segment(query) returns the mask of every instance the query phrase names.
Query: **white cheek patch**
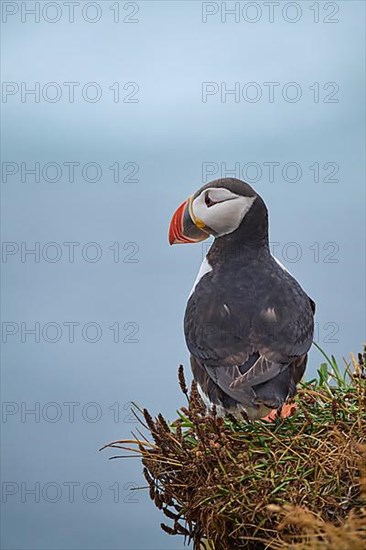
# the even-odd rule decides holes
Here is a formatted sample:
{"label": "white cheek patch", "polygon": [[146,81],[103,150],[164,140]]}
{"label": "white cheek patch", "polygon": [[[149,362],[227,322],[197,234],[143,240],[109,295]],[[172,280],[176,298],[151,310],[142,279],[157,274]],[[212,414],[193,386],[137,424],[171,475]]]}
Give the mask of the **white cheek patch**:
{"label": "white cheek patch", "polygon": [[225,188],[208,188],[202,193],[204,197],[208,192],[210,198],[214,202],[220,202],[236,198],[240,195],[238,195]]}
{"label": "white cheek patch", "polygon": [[[201,220],[219,236],[222,236],[231,233],[237,229],[241,223],[244,217],[251,207],[256,197],[247,197],[235,194],[228,190],[221,188],[215,188],[203,191],[193,202],[192,205],[193,215]],[[208,207],[205,203],[205,195],[208,191],[212,201],[223,201]]]}

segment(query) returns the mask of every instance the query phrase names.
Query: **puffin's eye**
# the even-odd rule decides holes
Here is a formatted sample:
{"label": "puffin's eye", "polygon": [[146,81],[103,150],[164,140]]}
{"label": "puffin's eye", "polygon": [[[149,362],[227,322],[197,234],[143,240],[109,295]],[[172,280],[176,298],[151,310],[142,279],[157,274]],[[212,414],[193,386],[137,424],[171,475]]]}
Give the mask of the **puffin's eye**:
{"label": "puffin's eye", "polygon": [[210,197],[208,191],[205,195],[205,203],[207,207],[209,207],[215,204],[216,204]]}

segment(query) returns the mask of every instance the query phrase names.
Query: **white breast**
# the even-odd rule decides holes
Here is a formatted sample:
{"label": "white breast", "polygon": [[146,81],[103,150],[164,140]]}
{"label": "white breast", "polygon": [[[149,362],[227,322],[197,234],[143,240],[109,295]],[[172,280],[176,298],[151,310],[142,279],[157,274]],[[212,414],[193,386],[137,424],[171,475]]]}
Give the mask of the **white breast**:
{"label": "white breast", "polygon": [[273,257],[278,265],[285,271],[291,275],[292,275],[282,263],[274,256]]}
{"label": "white breast", "polygon": [[204,275],[212,271],[212,267],[209,263],[206,257],[205,257],[202,263],[199,271],[196,278],[188,298],[192,295],[198,283]]}

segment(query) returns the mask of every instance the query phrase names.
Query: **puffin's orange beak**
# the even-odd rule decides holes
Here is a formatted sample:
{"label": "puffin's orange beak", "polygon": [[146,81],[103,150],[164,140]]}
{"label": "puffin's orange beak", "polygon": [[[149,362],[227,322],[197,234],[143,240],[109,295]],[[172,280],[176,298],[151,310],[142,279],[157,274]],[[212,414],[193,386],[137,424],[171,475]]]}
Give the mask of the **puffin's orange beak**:
{"label": "puffin's orange beak", "polygon": [[[203,229],[206,226],[198,220],[193,221],[190,211],[191,197],[179,206],[172,217],[169,229],[169,243],[172,244],[194,243],[202,241],[209,237],[209,232]],[[197,227],[199,223],[201,227]]]}

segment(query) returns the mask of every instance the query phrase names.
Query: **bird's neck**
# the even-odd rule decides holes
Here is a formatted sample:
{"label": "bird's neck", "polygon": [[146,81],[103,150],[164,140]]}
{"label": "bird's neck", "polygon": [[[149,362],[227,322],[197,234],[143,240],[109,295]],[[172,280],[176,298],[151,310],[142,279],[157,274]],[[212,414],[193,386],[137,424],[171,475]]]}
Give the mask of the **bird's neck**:
{"label": "bird's neck", "polygon": [[252,207],[247,213],[239,227],[232,233],[218,237],[214,241],[207,256],[210,263],[213,261],[217,264],[230,260],[237,261],[256,261],[270,255],[268,231],[268,214],[266,206],[261,198],[258,196]]}

